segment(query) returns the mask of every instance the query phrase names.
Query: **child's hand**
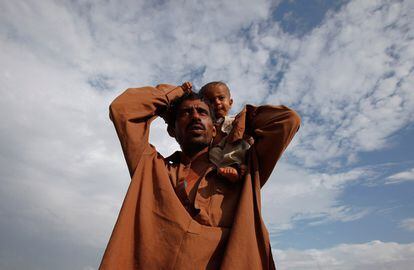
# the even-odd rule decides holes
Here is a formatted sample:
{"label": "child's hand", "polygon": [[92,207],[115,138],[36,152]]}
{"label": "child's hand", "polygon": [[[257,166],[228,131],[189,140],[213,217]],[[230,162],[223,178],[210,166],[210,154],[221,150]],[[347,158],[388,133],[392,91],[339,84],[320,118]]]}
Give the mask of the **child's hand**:
{"label": "child's hand", "polygon": [[185,93],[186,91],[187,93],[191,91],[192,91],[192,83],[190,82],[184,82],[181,86]]}

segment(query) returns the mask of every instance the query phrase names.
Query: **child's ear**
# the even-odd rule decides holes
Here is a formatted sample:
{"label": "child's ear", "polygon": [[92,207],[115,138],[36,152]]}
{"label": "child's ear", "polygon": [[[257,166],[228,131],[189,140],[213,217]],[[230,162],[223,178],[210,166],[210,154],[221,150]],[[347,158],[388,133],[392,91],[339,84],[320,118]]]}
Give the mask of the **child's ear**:
{"label": "child's ear", "polygon": [[233,102],[233,99],[231,97],[229,101],[230,106],[232,106]]}

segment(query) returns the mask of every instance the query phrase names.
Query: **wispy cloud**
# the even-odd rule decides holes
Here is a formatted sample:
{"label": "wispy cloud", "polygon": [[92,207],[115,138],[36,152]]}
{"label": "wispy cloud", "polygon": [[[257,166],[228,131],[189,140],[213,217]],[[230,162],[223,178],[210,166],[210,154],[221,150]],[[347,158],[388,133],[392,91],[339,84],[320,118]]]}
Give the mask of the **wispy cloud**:
{"label": "wispy cloud", "polygon": [[360,177],[370,174],[368,170],[362,169],[357,169],[342,173],[331,174],[321,173],[304,169],[298,166],[280,162],[263,190],[262,206],[265,219],[270,225],[273,232],[279,232],[282,230],[293,228],[295,222],[303,220],[310,220],[310,225],[313,225],[327,222],[338,221],[344,222],[354,220],[362,217],[369,213],[369,209],[361,209],[343,205],[338,200],[343,191],[343,187],[352,182],[358,181]]}
{"label": "wispy cloud", "polygon": [[407,218],[409,219],[405,219],[401,221],[400,226],[402,228],[408,231],[409,231],[413,232],[414,230],[414,218]]}
{"label": "wispy cloud", "polygon": [[[318,166],[322,161],[326,165],[334,166],[341,158],[353,163],[356,159],[358,151],[370,151],[387,147],[387,137],[412,121],[414,113],[413,74],[414,50],[412,35],[413,23],[408,12],[413,9],[411,1],[399,1],[389,2],[379,1],[363,2],[354,1],[345,6],[340,12],[329,15],[321,25],[301,40],[296,53],[291,54],[292,58],[282,80],[274,93],[267,100],[272,103],[281,101],[292,104],[301,111],[304,120],[298,144],[293,154],[300,159],[305,166]],[[264,34],[263,39],[268,37]]]}
{"label": "wispy cloud", "polygon": [[328,249],[318,250],[314,249],[304,250],[275,250],[274,255],[281,269],[292,270],[323,269],[342,270],[365,269],[363,270],[386,269],[393,269],[410,270],[414,262],[412,255],[414,251],[414,244],[385,243],[380,241],[372,241],[372,242],[357,244],[343,244]]}
{"label": "wispy cloud", "polygon": [[386,182],[384,183],[389,184],[396,184],[409,181],[414,181],[414,168],[412,169],[394,174],[388,177]]}

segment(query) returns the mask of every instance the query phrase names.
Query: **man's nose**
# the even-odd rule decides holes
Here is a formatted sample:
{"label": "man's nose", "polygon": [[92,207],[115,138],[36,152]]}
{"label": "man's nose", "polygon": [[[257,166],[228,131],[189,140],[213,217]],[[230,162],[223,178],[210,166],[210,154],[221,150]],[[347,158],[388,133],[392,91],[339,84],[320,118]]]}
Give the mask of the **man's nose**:
{"label": "man's nose", "polygon": [[193,107],[191,111],[191,115],[190,113],[192,119],[199,119],[200,117],[199,113],[196,108]]}

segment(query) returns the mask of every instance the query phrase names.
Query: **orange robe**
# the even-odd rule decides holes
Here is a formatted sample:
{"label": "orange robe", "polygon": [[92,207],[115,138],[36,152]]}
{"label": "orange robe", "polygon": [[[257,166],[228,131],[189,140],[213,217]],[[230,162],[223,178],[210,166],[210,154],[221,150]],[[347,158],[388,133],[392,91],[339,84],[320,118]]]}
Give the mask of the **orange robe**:
{"label": "orange robe", "polygon": [[261,216],[260,190],[269,177],[277,161],[299,128],[300,118],[295,112],[284,106],[262,106],[256,107],[249,105],[237,116],[239,130],[235,130],[231,136],[240,137],[245,132],[253,137],[255,142],[249,150],[247,156],[248,169],[244,180],[237,183],[230,183],[216,174],[213,164],[205,164],[205,169],[197,175],[194,196],[189,196],[192,211],[178,197],[177,189],[181,181],[190,175],[192,162],[209,162],[205,154],[190,162],[186,161],[182,153],[177,153],[166,159],[148,142],[150,123],[159,115],[165,112],[170,102],[184,93],[181,87],[175,87],[168,85],[161,85],[156,87],[131,88],[116,98],[110,106],[110,116],[114,123],[124,153],[131,177],[131,182],[100,266],[99,270],[112,269],[130,270],[135,269],[149,270],[154,269],[221,269],[228,270],[275,269],[270,246],[269,236]]}

